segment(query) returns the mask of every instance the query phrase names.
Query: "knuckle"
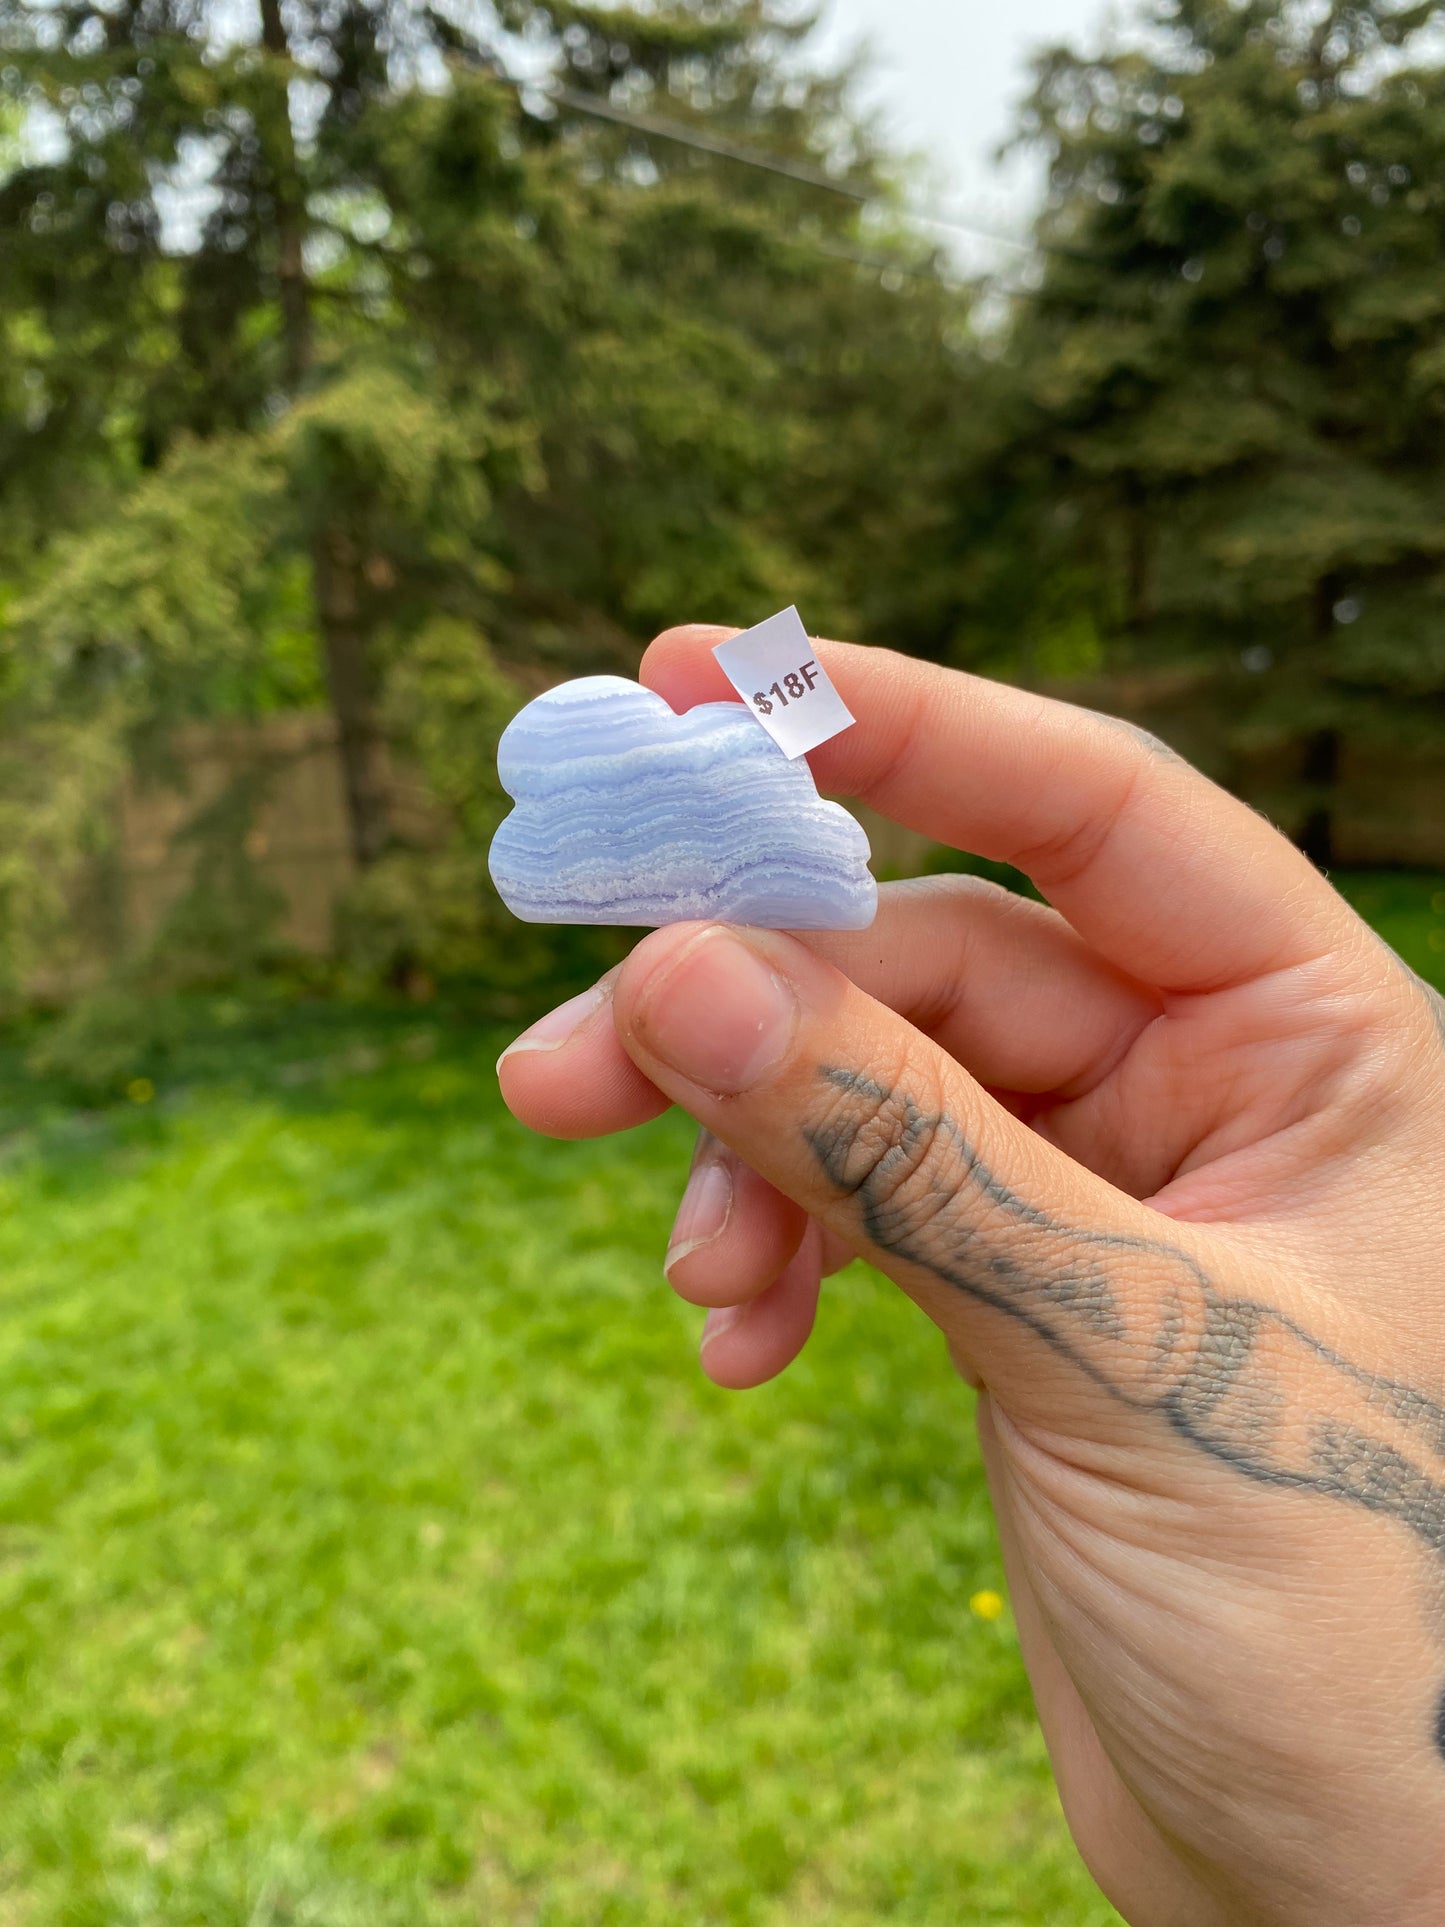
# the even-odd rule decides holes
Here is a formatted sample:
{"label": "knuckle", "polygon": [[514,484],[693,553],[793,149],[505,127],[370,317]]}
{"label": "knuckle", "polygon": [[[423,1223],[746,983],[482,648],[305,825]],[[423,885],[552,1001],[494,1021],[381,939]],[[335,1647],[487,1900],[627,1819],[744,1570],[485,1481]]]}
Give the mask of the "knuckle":
{"label": "knuckle", "polygon": [[1013,859],[1029,876],[1046,881],[1051,890],[1073,884],[1087,872],[1132,811],[1146,803],[1161,762],[1183,763],[1180,758],[1136,725],[1098,712],[1089,712],[1095,725],[1094,747],[1101,784],[1097,805],[1081,818],[1070,817],[1058,824],[1054,832],[1015,854]]}
{"label": "knuckle", "polygon": [[831,1182],[857,1201],[872,1241],[891,1250],[914,1242],[954,1200],[960,1187],[961,1167],[958,1132],[942,1103],[938,1077],[921,1075],[915,1065],[897,1077],[829,1072],[830,1100],[808,1134]]}

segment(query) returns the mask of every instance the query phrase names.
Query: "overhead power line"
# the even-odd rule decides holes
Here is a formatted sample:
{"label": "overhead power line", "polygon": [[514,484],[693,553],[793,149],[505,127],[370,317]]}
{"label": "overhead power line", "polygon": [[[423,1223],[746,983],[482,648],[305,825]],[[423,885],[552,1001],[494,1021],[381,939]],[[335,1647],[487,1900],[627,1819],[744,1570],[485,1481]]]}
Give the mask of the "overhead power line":
{"label": "overhead power line", "polygon": [[[621,108],[596,96],[547,80],[528,82],[504,73],[501,77],[520,92],[535,92],[562,107],[666,141],[819,188],[864,206],[881,200],[875,188],[852,183],[801,161],[721,139],[695,126],[654,115]],[[1044,248],[979,223],[934,208],[905,206],[900,210],[908,219],[1029,255],[1042,251],[1078,257],[1073,250],[1055,246]]]}
{"label": "overhead power line", "polygon": [[877,199],[874,189],[854,185],[799,161],[736,145],[684,124],[618,108],[600,98],[557,84],[541,84],[535,89],[559,105],[722,158],[761,169],[833,193],[863,205]]}

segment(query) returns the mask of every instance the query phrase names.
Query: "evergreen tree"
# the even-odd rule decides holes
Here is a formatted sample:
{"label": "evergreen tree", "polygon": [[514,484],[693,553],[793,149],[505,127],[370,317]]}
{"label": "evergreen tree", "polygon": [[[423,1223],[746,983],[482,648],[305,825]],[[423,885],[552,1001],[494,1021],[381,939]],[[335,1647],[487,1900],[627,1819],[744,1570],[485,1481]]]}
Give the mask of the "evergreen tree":
{"label": "evergreen tree", "polygon": [[[118,753],[160,744],[176,718],[327,698],[336,718],[357,865],[388,868],[371,897],[398,903],[384,739],[399,729],[465,836],[471,866],[452,892],[481,894],[485,820],[497,805],[486,740],[457,755],[460,719],[494,731],[509,699],[499,669],[631,668],[644,633],[687,609],[750,617],[799,598],[822,627],[888,607],[830,508],[866,501],[884,539],[890,482],[903,505],[917,493],[903,436],[879,437],[879,420],[923,416],[955,373],[943,339],[961,310],[916,246],[859,242],[857,196],[878,186],[877,158],[836,77],[809,73],[800,25],[770,0],[621,8],[523,1],[450,13],[401,0],[265,1],[252,31],[211,0],[132,0],[117,9],[0,0],[7,94],[36,136],[29,161],[0,172],[0,324],[8,346],[0,569],[23,587],[8,633],[8,728],[33,744],[92,744],[88,764],[67,774],[68,827],[102,811]],[[504,69],[520,43],[549,62],[552,95],[517,88]],[[36,777],[0,797],[37,862]],[[884,540],[886,581],[907,583],[899,544]],[[716,148],[764,151],[773,167],[740,166]]]}
{"label": "evergreen tree", "polygon": [[1176,0],[1153,11],[1142,46],[1090,59],[1060,50],[1042,60],[1023,128],[1051,157],[1050,198],[1038,230],[1045,268],[1038,294],[1019,303],[1011,349],[1016,415],[1000,472],[1023,490],[1075,608],[1088,606],[1116,661],[1159,661],[1181,652],[1213,664],[1221,731],[1236,741],[1293,740],[1300,750],[1294,826],[1317,861],[1331,858],[1329,796],[1345,731],[1401,736],[1439,728],[1445,693],[1445,311],[1445,72],[1414,53],[1438,7],[1361,4],[1303,7],[1290,0]]}

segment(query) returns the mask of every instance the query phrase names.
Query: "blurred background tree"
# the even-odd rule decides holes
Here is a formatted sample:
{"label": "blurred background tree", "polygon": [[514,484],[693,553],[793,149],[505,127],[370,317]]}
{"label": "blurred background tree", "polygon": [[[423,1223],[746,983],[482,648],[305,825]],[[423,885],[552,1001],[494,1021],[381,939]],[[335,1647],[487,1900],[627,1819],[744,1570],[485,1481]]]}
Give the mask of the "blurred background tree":
{"label": "blurred background tree", "polygon": [[[0,963],[11,1000],[95,978],[97,961],[163,989],[269,959],[278,912],[258,828],[285,761],[258,728],[216,792],[197,786],[182,732],[324,709],[335,732],[352,881],[334,920],[339,952],[367,973],[423,989],[437,973],[474,972],[505,993],[600,957],[607,940],[515,931],[488,886],[484,851],[501,808],[491,748],[516,704],[560,675],[632,668],[649,633],[683,614],[746,622],[795,600],[813,625],[999,674],[1085,686],[1108,706],[1135,704],[1121,676],[1185,692],[1187,749],[1283,817],[1320,862],[1335,854],[1334,787],[1350,746],[1438,742],[1445,687],[1441,410],[1445,389],[1445,76],[1420,50],[1432,7],[1174,0],[1143,15],[1126,48],[1043,58],[1019,131],[1048,155],[1050,191],[1018,283],[964,287],[908,216],[900,169],[786,0],[432,7],[409,0],[265,0],[254,15],[214,0],[0,1],[0,731]],[[168,820],[181,875],[163,915],[132,902],[114,799],[147,783],[188,795]]]}
{"label": "blurred background tree", "polygon": [[1332,795],[1345,737],[1379,746],[1441,739],[1445,685],[1445,70],[1416,49],[1439,8],[1374,4],[1304,7],[1277,0],[1176,0],[1153,11],[1143,46],[1090,59],[1062,49],[1041,60],[1021,131],[1050,157],[1050,195],[1039,225],[1043,278],[1014,316],[1007,363],[1018,397],[1001,472],[1031,478],[1023,518],[1055,560],[1034,625],[1087,620],[1111,665],[1189,661],[1204,672],[1194,699],[1209,715],[1199,741],[1222,774],[1239,776],[1230,751],[1289,744],[1293,782],[1270,797],[1317,862],[1333,860]]}
{"label": "blurred background tree", "polygon": [[[42,157],[10,161],[0,194],[7,385],[0,504],[13,607],[7,651],[9,730],[35,747],[1,806],[26,849],[5,898],[12,984],[52,951],[68,919],[61,845],[90,858],[121,762],[166,774],[165,735],[177,722],[326,701],[335,720],[353,860],[364,881],[346,926],[399,970],[419,943],[445,966],[489,934],[484,846],[498,808],[489,748],[524,678],[634,665],[641,638],[682,608],[757,615],[794,597],[840,628],[879,593],[857,539],[861,520],[886,523],[926,494],[908,430],[955,406],[947,322],[963,310],[918,244],[896,236],[859,270],[858,206],[881,186],[869,130],[846,109],[844,77],[812,74],[795,56],[806,29],[763,0],[636,10],[529,3],[448,13],[402,1],[309,8],[265,0],[252,28],[221,4],[29,5],[0,0],[7,91]],[[454,835],[402,852],[392,810],[387,744],[419,762]],[[766,149],[774,171],[740,169],[706,149],[720,140]],[[34,809],[43,791],[72,799],[63,817]],[[532,90],[507,75],[516,56],[543,78]],[[647,132],[652,104],[665,106],[669,137]]]}

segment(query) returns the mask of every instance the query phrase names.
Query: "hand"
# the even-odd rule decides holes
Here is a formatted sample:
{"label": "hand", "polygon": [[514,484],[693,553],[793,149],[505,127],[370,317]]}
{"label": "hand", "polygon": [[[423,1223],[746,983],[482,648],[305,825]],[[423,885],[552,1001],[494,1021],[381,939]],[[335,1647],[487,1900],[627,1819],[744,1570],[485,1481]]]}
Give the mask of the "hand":
{"label": "hand", "polygon": [[[876,926],[856,935],[790,935],[694,924],[653,932],[599,988],[519,1041],[499,1070],[517,1116],[557,1136],[612,1132],[678,1103],[705,1129],[668,1269],[682,1295],[710,1306],[703,1367],[722,1384],[753,1384],[782,1368],[806,1340],[822,1272],[856,1249],[933,1317],[972,1382],[1018,1628],[1071,1829],[1099,1884],[1134,1927],[1310,1922],[1315,1927],[1422,1927],[1445,1913],[1445,1009],[1275,830],[1168,752],[1119,722],[870,649],[817,645],[858,724],[809,758],[823,789],[860,797],[901,823],[1027,871],[1052,908],[958,878],[885,888]],[[642,678],[680,710],[730,693],[709,651],[727,631],[669,631],[647,653]]]}

